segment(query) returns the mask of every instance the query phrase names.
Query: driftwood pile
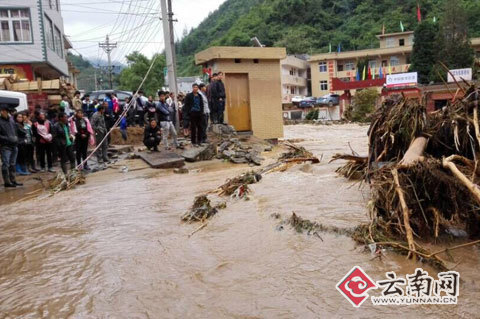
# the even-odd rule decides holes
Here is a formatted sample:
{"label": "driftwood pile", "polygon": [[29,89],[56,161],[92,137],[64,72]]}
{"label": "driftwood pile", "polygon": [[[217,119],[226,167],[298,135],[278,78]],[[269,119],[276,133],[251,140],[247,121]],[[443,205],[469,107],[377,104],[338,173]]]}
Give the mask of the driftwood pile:
{"label": "driftwood pile", "polygon": [[405,251],[409,257],[419,257],[444,266],[443,261],[435,254],[430,254],[420,246],[419,242],[434,242],[440,239],[448,240],[457,237],[480,238],[480,137],[478,114],[480,93],[479,89],[470,85],[464,92],[464,98],[452,101],[443,109],[427,114],[425,102],[397,96],[388,100],[375,113],[368,133],[369,143],[368,158],[337,154],[334,159],[346,159],[348,163],[337,172],[351,179],[365,178],[370,184],[372,196],[372,223],[364,229],[363,238],[358,231],[355,239],[367,243],[380,243]]}

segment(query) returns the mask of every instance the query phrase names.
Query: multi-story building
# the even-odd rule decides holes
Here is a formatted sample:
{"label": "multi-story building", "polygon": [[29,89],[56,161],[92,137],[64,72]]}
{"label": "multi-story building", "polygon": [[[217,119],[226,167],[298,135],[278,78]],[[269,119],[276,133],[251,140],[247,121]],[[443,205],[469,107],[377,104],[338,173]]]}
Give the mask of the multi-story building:
{"label": "multi-story building", "polygon": [[[403,73],[408,71],[410,64],[410,56],[413,46],[413,31],[378,35],[379,43],[379,48],[342,52],[335,52],[315,55],[310,58],[310,62],[312,83],[312,90],[313,96],[319,97],[331,93],[341,94],[348,89],[352,95],[357,89],[361,89],[369,87],[382,87],[385,82],[385,73]],[[357,71],[363,76],[363,70],[357,70],[357,65],[360,60],[366,60],[375,79],[362,81],[357,81]],[[380,79],[380,70],[382,70],[383,79]]]}
{"label": "multi-story building", "polygon": [[71,45],[64,35],[63,21],[60,10],[60,0],[14,0],[5,4],[0,1],[0,73],[18,73],[20,77],[32,80],[39,78],[48,80],[63,77],[69,77],[69,68],[66,57],[66,49]]}
{"label": "multi-story building", "polygon": [[294,55],[288,55],[285,59],[281,61],[281,71],[282,93],[282,103],[284,104],[292,102],[292,98],[296,96],[308,96],[308,70],[309,66],[307,61],[301,57],[298,57]]}

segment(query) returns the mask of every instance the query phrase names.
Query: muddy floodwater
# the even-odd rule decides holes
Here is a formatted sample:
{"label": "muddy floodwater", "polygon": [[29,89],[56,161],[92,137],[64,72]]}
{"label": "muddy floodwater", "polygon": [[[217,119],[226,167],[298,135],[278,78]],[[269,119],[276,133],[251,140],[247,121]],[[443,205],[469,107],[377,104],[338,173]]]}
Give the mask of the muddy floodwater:
{"label": "muddy floodwater", "polygon": [[[479,251],[475,246],[451,252],[458,264],[455,269],[461,274],[459,305],[399,306],[373,306],[369,300],[356,310],[335,288],[338,281],[355,265],[359,265],[375,280],[385,279],[385,271],[395,271],[399,277],[413,273],[416,267],[423,267],[436,277],[435,270],[390,252],[380,260],[345,236],[322,233],[321,238],[297,233],[288,227],[281,231],[277,229],[278,221],[271,217],[274,212],[286,217],[294,212],[303,217],[329,225],[348,228],[367,221],[368,189],[339,177],[334,172],[340,163],[327,163],[335,152],[350,152],[349,145],[361,154],[366,154],[366,126],[350,125],[316,126],[285,126],[285,138],[294,140],[323,159],[320,165],[298,165],[285,172],[266,174],[260,183],[253,185],[250,201],[227,199],[227,207],[210,220],[207,227],[188,237],[200,225],[180,223],[180,217],[191,205],[195,196],[221,185],[225,180],[252,168],[213,161],[189,165],[191,173],[177,176],[170,171],[158,171],[147,168],[123,173],[115,168],[89,176],[86,184],[54,196],[16,203],[1,196],[0,217],[0,318],[339,318],[352,317],[375,318],[478,318],[480,311]],[[145,167],[139,160],[124,162],[130,169]]]}

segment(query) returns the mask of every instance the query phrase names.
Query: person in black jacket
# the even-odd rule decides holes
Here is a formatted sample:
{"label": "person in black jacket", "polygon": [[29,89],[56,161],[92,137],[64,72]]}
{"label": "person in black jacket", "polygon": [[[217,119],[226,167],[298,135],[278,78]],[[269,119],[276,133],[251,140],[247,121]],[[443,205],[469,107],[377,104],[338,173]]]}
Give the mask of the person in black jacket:
{"label": "person in black jacket", "polygon": [[222,81],[223,77],[223,73],[219,72],[216,77],[216,79],[211,85],[210,93],[212,104],[212,119],[215,124],[224,124],[224,115],[226,99],[226,93],[224,84]]}
{"label": "person in black jacket", "polygon": [[196,146],[201,144],[203,135],[203,128],[204,106],[203,99],[199,92],[199,86],[196,84],[192,84],[192,92],[186,95],[184,102],[183,111],[184,129],[190,128],[191,139],[192,145]]}
{"label": "person in black jacket", "polygon": [[17,150],[18,139],[14,122],[11,119],[8,111],[9,105],[5,104],[0,104],[0,150],[2,165],[2,173],[5,188],[11,188],[22,185],[21,183],[17,183],[15,177],[15,167],[18,148]]}
{"label": "person in black jacket", "polygon": [[16,127],[16,131],[18,139],[18,145],[17,143],[18,152],[16,162],[16,172],[20,175],[24,176],[32,174],[27,170],[27,131],[24,126],[24,118],[22,113],[15,113],[13,117],[14,117]]}
{"label": "person in black jacket", "polygon": [[74,155],[73,150],[74,137],[70,133],[68,125],[68,119],[66,114],[62,112],[58,116],[58,122],[53,126],[52,133],[53,139],[57,148],[58,153],[60,157],[61,167],[65,175],[68,173],[67,164],[69,160],[71,169],[75,169],[75,159]]}
{"label": "person in black jacket", "polygon": [[149,124],[145,127],[144,134],[144,141],[143,139],[144,144],[149,150],[153,149],[153,151],[157,152],[158,150],[158,145],[160,144],[161,138],[161,132],[157,122],[155,119],[152,119]]}

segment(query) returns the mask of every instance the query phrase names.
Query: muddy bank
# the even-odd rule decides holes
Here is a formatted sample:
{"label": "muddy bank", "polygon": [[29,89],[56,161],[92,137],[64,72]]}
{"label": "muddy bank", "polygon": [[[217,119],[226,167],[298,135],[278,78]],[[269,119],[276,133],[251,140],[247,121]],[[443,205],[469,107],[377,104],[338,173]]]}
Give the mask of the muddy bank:
{"label": "muddy bank", "polygon": [[226,179],[250,170],[250,166],[214,161],[188,164],[189,174],[179,175],[170,171],[154,171],[136,159],[124,162],[131,169],[127,174],[113,168],[89,177],[87,184],[51,198],[7,205],[2,199],[0,226],[0,317],[47,318],[249,318],[388,317],[423,317],[428,318],[477,317],[480,293],[478,269],[478,248],[472,247],[451,253],[462,262],[455,268],[463,276],[458,306],[374,307],[367,302],[359,309],[353,308],[335,288],[338,281],[355,265],[359,265],[375,280],[383,279],[387,270],[404,276],[423,264],[413,264],[402,256],[387,252],[383,260],[374,259],[348,237],[322,233],[323,240],[287,229],[276,231],[277,221],[270,217],[274,212],[288,217],[294,211],[300,216],[331,226],[351,227],[368,220],[365,207],[368,191],[336,175],[335,170],[341,163],[326,164],[334,153],[350,152],[348,141],[359,153],[366,148],[366,128],[355,125],[314,126],[298,125],[285,127],[285,139],[303,139],[299,144],[323,159],[320,165],[299,165],[286,172],[277,172],[265,175],[260,183],[253,184],[249,202],[226,198],[227,207],[216,214],[203,229],[188,239],[189,234],[199,225],[182,225],[180,217],[191,205],[194,197],[224,183]]}

